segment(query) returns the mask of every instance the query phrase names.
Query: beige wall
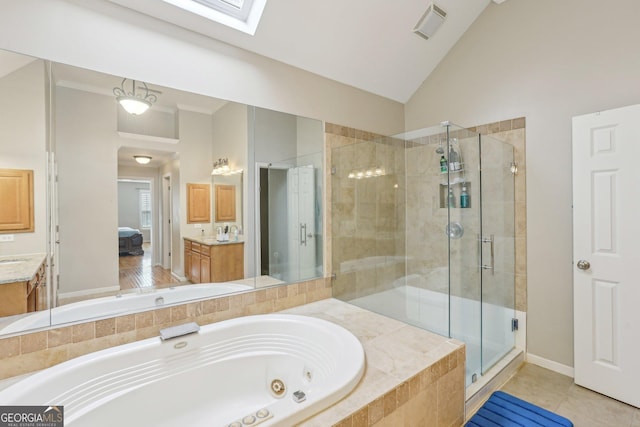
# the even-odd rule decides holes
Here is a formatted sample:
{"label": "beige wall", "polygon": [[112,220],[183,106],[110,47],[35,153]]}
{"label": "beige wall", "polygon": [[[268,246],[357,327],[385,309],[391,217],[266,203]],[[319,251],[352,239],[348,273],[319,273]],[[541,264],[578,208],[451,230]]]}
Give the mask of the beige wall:
{"label": "beige wall", "polygon": [[[213,230],[212,222],[197,224],[187,224],[187,197],[186,186],[190,183],[207,184],[211,185],[211,172],[213,163],[212,150],[213,133],[212,116],[205,114],[180,110],[179,115],[179,127],[180,141],[177,145],[177,150],[180,154],[180,203],[181,237],[200,237],[204,229],[204,235],[212,236]],[[180,241],[180,257],[184,252],[184,241]]]}
{"label": "beige wall", "polygon": [[[197,236],[201,231],[186,223],[186,183],[211,183],[212,116],[205,114],[179,110],[178,130],[180,139],[175,145],[121,138],[115,131],[117,106],[111,97],[62,87],[56,87],[56,136],[59,184],[60,260],[60,293],[70,296],[119,289],[117,242],[117,205],[118,151],[121,146],[170,150],[179,153],[180,183],[172,182],[174,193],[180,197],[180,202],[173,207],[179,211],[173,218],[180,218],[181,236]],[[120,177],[144,176],[153,178],[157,177],[158,171],[154,169],[136,174],[129,168],[122,168]],[[180,241],[174,243],[174,260],[181,262],[183,252]],[[211,224],[202,224],[206,234],[211,234]],[[174,271],[181,276],[183,267],[174,265]],[[158,184],[154,178],[154,191],[157,197]],[[89,238],[92,245],[86,246]],[[156,220],[156,233],[159,228]]]}
{"label": "beige wall", "polygon": [[128,10],[105,1],[71,2],[60,0],[22,0],[18,2],[3,2],[0,17],[0,47],[43,58],[170,87],[284,112],[341,123],[386,134],[399,133],[403,127],[403,104],[354,88],[214,40]]}
{"label": "beige wall", "polygon": [[617,0],[604,3],[594,0],[537,1],[511,0],[500,5],[491,4],[405,106],[406,129],[413,129],[448,120],[466,127],[516,117],[526,116],[528,299],[528,349],[530,353],[569,366],[573,365],[572,259],[571,116],[640,102],[640,87],[637,83],[640,67],[636,53],[640,32],[636,17],[640,15],[640,2],[633,0]]}
{"label": "beige wall", "polygon": [[0,136],[0,168],[34,170],[34,217],[35,225],[34,232],[13,234],[14,242],[0,242],[0,256],[30,253],[44,253],[46,249],[46,160],[45,146],[46,142],[45,66],[43,61],[34,61],[0,78]]}
{"label": "beige wall", "polygon": [[78,296],[91,293],[118,290],[118,254],[116,250],[118,239],[116,231],[118,226],[117,195],[117,154],[120,139],[115,130],[116,106],[109,97],[62,87],[56,87],[56,151],[58,170],[59,244],[59,292],[61,296]]}

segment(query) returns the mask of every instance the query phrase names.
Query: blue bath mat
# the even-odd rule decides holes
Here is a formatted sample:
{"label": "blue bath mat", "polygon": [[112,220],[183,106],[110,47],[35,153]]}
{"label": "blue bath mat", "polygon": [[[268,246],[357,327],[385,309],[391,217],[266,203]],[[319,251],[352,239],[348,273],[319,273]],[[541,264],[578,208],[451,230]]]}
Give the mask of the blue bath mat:
{"label": "blue bath mat", "polygon": [[567,419],[537,406],[500,391],[496,391],[491,396],[466,424],[465,427],[569,427],[573,427],[573,423]]}

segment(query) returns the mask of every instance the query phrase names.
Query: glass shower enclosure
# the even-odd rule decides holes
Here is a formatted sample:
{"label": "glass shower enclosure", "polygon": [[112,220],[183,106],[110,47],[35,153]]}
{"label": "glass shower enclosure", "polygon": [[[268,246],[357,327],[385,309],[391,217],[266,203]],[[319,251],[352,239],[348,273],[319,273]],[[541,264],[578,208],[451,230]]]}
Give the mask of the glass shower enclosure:
{"label": "glass shower enclosure", "polygon": [[448,123],[391,137],[377,138],[331,148],[332,174],[331,178],[332,270],[335,275],[334,297],[439,334],[465,341],[467,354],[466,383],[470,384],[487,371],[514,347],[512,321],[514,317],[515,257],[513,147],[505,143]]}

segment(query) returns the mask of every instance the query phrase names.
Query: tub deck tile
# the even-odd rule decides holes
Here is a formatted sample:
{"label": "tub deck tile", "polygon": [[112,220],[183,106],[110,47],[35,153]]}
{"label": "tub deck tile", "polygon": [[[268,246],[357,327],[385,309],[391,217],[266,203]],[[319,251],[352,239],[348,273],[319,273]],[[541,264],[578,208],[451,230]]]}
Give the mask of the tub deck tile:
{"label": "tub deck tile", "polygon": [[[464,363],[459,363],[459,354],[464,352],[464,343],[438,335],[335,299],[330,298],[287,310],[282,312],[321,318],[338,324],[350,331],[362,342],[365,351],[366,363],[365,374],[356,388],[339,402],[299,424],[305,427],[324,427],[332,425],[382,425],[391,425],[395,422],[406,417],[424,419],[441,415],[447,423],[464,416]],[[437,399],[435,414],[416,414],[417,408],[424,407],[421,403],[427,395]],[[363,424],[364,412],[368,414],[368,422]],[[429,382],[423,381],[428,376]]]}

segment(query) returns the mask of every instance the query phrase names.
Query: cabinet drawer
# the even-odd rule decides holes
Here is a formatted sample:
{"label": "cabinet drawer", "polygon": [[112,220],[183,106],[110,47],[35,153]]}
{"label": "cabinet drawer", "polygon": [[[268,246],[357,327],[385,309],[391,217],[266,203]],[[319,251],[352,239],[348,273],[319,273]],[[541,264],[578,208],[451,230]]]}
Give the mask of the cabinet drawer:
{"label": "cabinet drawer", "polygon": [[185,238],[184,242],[184,246],[185,250],[191,250],[192,246],[192,242],[190,240],[186,240]]}
{"label": "cabinet drawer", "polygon": [[191,242],[191,250],[194,252],[201,253],[202,245],[198,243],[194,242]]}

